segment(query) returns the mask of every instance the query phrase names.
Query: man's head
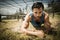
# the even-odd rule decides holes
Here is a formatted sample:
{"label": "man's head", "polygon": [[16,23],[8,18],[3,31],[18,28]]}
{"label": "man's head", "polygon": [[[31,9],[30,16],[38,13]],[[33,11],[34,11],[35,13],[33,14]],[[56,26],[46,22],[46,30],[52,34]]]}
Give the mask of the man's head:
{"label": "man's head", "polygon": [[40,17],[42,13],[42,12],[44,9],[44,7],[42,3],[40,2],[35,2],[32,6],[32,10],[34,14],[34,17]]}

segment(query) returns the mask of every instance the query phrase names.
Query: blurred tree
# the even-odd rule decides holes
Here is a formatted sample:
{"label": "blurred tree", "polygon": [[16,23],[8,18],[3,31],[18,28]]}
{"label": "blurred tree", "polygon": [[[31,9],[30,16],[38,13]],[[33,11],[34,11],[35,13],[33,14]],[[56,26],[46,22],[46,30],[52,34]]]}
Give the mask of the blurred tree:
{"label": "blurred tree", "polygon": [[21,8],[19,8],[19,13],[17,14],[22,15],[24,15],[24,10],[23,12]]}
{"label": "blurred tree", "polygon": [[56,2],[52,1],[52,7],[54,10],[54,12],[60,12],[60,0],[58,0],[54,1]]}
{"label": "blurred tree", "polygon": [[52,0],[50,4],[49,5],[51,8],[52,6],[53,17],[54,17],[55,12],[60,12],[60,0]]}
{"label": "blurred tree", "polygon": [[15,17],[19,22],[19,14],[16,10]]}
{"label": "blurred tree", "polygon": [[1,13],[0,16],[0,23],[2,21],[1,17]]}

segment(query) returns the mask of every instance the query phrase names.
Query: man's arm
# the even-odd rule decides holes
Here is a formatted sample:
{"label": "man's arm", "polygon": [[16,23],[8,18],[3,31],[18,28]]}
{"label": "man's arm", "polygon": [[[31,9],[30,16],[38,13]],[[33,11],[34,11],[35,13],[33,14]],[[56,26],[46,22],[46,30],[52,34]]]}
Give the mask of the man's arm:
{"label": "man's arm", "polygon": [[30,14],[27,14],[24,21],[23,21],[21,29],[23,32],[23,33],[26,32],[24,33],[34,35],[36,33],[32,32],[35,30],[30,31],[32,30],[27,30],[28,26],[29,28],[29,23],[31,19],[32,18],[28,15]]}
{"label": "man's arm", "polygon": [[27,31],[27,29],[29,25],[30,18],[29,14],[27,14],[21,26],[21,30],[23,31]]}
{"label": "man's arm", "polygon": [[32,30],[27,30],[27,28],[28,28],[31,17],[28,15],[25,17],[25,21],[24,19],[21,29],[23,32],[24,33],[31,35],[34,35],[39,37],[42,38],[44,37],[44,32],[42,31],[37,31],[39,30],[33,31],[35,30],[30,31]]}
{"label": "man's arm", "polygon": [[45,21],[44,25],[47,30],[47,31],[51,30],[51,24],[49,20],[49,16],[48,13],[45,12],[46,16],[45,14]]}

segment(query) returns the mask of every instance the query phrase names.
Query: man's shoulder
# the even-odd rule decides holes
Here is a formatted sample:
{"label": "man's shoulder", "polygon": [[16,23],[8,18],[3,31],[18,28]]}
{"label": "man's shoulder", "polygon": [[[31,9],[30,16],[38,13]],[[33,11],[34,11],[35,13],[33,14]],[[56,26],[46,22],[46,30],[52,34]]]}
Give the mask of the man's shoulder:
{"label": "man's shoulder", "polygon": [[24,19],[28,21],[32,19],[31,18],[30,14],[27,14]]}
{"label": "man's shoulder", "polygon": [[50,15],[46,12],[44,12],[45,14],[45,18],[46,20],[49,16]]}

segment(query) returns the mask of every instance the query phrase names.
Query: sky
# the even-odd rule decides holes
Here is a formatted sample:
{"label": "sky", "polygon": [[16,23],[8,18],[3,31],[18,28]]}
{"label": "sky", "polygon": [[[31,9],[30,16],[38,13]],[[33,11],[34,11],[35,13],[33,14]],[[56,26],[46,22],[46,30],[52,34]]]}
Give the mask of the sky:
{"label": "sky", "polygon": [[19,12],[19,8],[21,8],[22,12],[24,8],[24,13],[26,13],[26,4],[29,11],[30,13],[31,11],[31,7],[33,3],[34,2],[38,1],[43,3],[45,8],[49,7],[48,6],[48,2],[49,3],[52,1],[50,0],[0,0],[0,14],[5,15],[11,15],[17,13],[15,12]]}

